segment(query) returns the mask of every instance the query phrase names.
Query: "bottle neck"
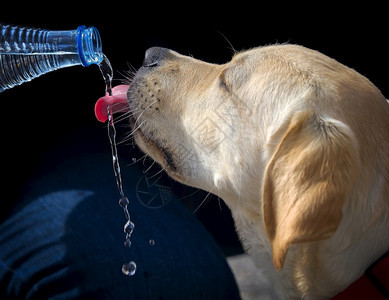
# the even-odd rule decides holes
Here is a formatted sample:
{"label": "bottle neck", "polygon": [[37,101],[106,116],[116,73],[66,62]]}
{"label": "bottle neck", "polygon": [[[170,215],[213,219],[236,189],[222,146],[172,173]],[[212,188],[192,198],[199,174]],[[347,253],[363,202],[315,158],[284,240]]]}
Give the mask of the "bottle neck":
{"label": "bottle neck", "polygon": [[102,49],[102,45],[100,35],[97,29],[92,26],[88,28],[84,26],[79,26],[77,30],[77,46],[78,52],[81,62],[83,66],[88,66],[92,64],[99,64],[103,59]]}

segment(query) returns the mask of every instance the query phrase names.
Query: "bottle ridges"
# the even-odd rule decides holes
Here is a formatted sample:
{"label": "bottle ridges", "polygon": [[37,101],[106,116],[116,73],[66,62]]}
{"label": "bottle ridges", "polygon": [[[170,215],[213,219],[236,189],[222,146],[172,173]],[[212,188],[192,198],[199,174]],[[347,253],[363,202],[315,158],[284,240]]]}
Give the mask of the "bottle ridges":
{"label": "bottle ridges", "polygon": [[1,33],[0,38],[0,53],[15,54],[47,53],[53,52],[57,51],[55,44],[51,44],[47,42],[47,37],[48,31],[39,29],[19,27],[7,25],[0,25],[0,29]]}

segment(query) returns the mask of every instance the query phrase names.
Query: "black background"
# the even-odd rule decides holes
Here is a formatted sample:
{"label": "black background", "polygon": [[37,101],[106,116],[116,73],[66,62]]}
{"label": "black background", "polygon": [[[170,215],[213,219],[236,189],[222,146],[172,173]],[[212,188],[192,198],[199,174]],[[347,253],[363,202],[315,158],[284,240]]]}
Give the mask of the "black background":
{"label": "black background", "polygon": [[[99,30],[103,44],[103,51],[109,58],[115,71],[115,84],[120,84],[130,65],[136,69],[141,66],[145,50],[153,46],[163,46],[193,57],[214,63],[228,62],[233,53],[231,46],[237,51],[268,44],[281,43],[299,44],[318,50],[355,69],[367,77],[388,97],[388,23],[384,5],[379,6],[371,2],[354,3],[350,6],[317,1],[304,5],[276,2],[272,5],[256,2],[247,3],[236,1],[229,3],[178,2],[174,4],[147,2],[139,3],[128,1],[100,3],[73,3],[51,2],[47,5],[13,2],[0,10],[0,23],[54,30],[76,29],[79,25],[94,26]],[[104,94],[104,83],[96,65],[86,68],[80,66],[60,70],[50,73],[0,94],[1,111],[2,181],[3,196],[17,194],[21,185],[29,177],[42,161],[43,150],[65,139],[71,139],[73,132],[85,127],[101,128],[102,146],[109,146],[104,125],[96,121],[93,110],[95,101]],[[12,197],[7,197],[0,201],[12,202]]]}

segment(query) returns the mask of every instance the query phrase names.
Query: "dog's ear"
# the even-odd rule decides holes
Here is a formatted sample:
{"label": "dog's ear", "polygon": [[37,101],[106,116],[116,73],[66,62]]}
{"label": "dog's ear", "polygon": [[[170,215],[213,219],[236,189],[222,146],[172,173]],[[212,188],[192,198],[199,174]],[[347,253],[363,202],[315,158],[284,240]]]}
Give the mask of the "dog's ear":
{"label": "dog's ear", "polygon": [[359,162],[357,146],[352,133],[346,125],[333,119],[321,118],[314,114],[302,112],[297,114],[291,118],[289,125],[267,166],[264,180],[263,193],[263,213],[266,230],[271,243],[275,268],[279,271],[283,266],[287,250],[292,244],[306,242],[316,241],[330,237],[336,230],[342,219],[342,208],[359,171]]}

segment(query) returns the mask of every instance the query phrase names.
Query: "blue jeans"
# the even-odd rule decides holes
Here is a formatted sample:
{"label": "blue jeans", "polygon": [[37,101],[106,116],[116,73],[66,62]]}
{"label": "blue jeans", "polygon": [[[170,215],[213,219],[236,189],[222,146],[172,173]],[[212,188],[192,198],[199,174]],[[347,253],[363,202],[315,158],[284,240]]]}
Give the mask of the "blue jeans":
{"label": "blue jeans", "polygon": [[[30,181],[26,183],[20,200],[0,225],[0,299],[240,299],[236,283],[223,255],[210,235],[192,213],[174,198],[174,192],[167,187],[163,191],[166,203],[157,209],[148,207],[140,196],[147,196],[144,190],[140,192],[140,186],[145,175],[137,165],[128,167],[122,162],[123,179],[125,192],[130,201],[129,210],[136,227],[131,238],[132,245],[129,249],[123,246],[125,235],[122,228],[126,220],[118,202],[119,197],[113,175],[109,149],[105,135],[94,140],[92,134],[53,149],[43,155],[42,167]],[[121,271],[122,264],[134,259],[137,265],[135,276],[124,276]]]}

